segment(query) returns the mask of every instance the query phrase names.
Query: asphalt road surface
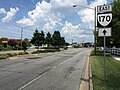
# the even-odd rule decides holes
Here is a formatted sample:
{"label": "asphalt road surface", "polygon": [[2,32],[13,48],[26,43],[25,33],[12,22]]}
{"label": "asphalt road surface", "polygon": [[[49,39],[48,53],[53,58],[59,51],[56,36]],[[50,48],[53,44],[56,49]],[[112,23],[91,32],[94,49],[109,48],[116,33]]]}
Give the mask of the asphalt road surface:
{"label": "asphalt road surface", "polygon": [[87,58],[90,53],[92,49],[88,48],[81,48],[77,49],[71,49],[64,51],[59,52],[51,54],[44,54],[35,56],[27,57],[22,59],[8,60],[4,61],[0,61],[0,90],[79,90],[79,87],[81,80],[80,78],[83,78],[85,68],[87,60]]}

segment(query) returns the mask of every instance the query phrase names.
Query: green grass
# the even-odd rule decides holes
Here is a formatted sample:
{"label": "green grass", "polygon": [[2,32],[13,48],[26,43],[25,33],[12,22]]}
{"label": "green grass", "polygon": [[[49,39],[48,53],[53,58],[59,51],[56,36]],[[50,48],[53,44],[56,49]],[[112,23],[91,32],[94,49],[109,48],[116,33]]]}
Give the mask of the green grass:
{"label": "green grass", "polygon": [[61,50],[57,49],[46,49],[44,50],[38,50],[31,53],[34,54],[43,53],[54,52],[59,52]]}
{"label": "green grass", "polygon": [[120,61],[115,60],[110,56],[106,56],[107,74],[107,81],[108,82],[104,83],[104,57],[102,53],[98,52],[98,54],[96,55],[92,54],[90,58],[91,60],[92,70],[93,80],[94,90],[120,90]]}

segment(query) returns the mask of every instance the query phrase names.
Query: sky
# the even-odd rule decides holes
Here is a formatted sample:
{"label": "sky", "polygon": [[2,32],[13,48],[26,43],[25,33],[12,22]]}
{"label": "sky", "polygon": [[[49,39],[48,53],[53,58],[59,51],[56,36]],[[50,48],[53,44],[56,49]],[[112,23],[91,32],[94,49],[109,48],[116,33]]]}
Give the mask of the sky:
{"label": "sky", "polygon": [[[70,43],[71,43],[73,39],[73,42],[81,43],[82,42],[93,42],[94,40],[93,32],[94,26],[94,10],[89,8],[92,8],[96,7],[98,5],[109,4],[113,1],[111,0],[0,0],[0,38],[2,37],[6,37],[12,39],[20,39],[21,37],[21,29],[23,26],[23,38],[27,38],[31,39],[33,37],[33,33],[37,28],[40,32],[42,29],[45,33],[50,32],[52,35],[54,31],[60,31],[61,35],[61,36],[65,37],[66,41]],[[73,5],[78,5],[77,7],[73,7]],[[84,8],[86,7],[90,7],[88,8]]]}

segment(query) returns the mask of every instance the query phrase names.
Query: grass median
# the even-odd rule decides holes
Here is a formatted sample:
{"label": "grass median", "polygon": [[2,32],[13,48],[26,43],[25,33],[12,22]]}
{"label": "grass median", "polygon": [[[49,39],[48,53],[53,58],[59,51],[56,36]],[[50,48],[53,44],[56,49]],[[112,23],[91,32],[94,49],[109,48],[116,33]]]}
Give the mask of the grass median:
{"label": "grass median", "polygon": [[97,55],[91,54],[90,60],[91,60],[92,69],[93,83],[93,89],[96,90],[120,90],[120,61],[114,60],[111,56],[107,55],[106,58],[107,73],[106,71],[107,75],[107,81],[108,82],[104,83],[104,57],[102,52],[98,52],[98,53]]}

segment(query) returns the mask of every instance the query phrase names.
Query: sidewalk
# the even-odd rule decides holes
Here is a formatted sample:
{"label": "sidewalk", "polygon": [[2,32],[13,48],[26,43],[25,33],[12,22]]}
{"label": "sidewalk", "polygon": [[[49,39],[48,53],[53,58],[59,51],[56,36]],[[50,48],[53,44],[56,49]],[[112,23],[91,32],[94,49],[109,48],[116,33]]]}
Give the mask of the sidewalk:
{"label": "sidewalk", "polygon": [[82,80],[82,81],[80,85],[80,90],[93,90],[92,76],[91,67],[90,59],[88,55],[87,65],[85,71],[84,78],[80,80]]}
{"label": "sidewalk", "polygon": [[111,55],[115,60],[119,60],[120,62],[120,56]]}

